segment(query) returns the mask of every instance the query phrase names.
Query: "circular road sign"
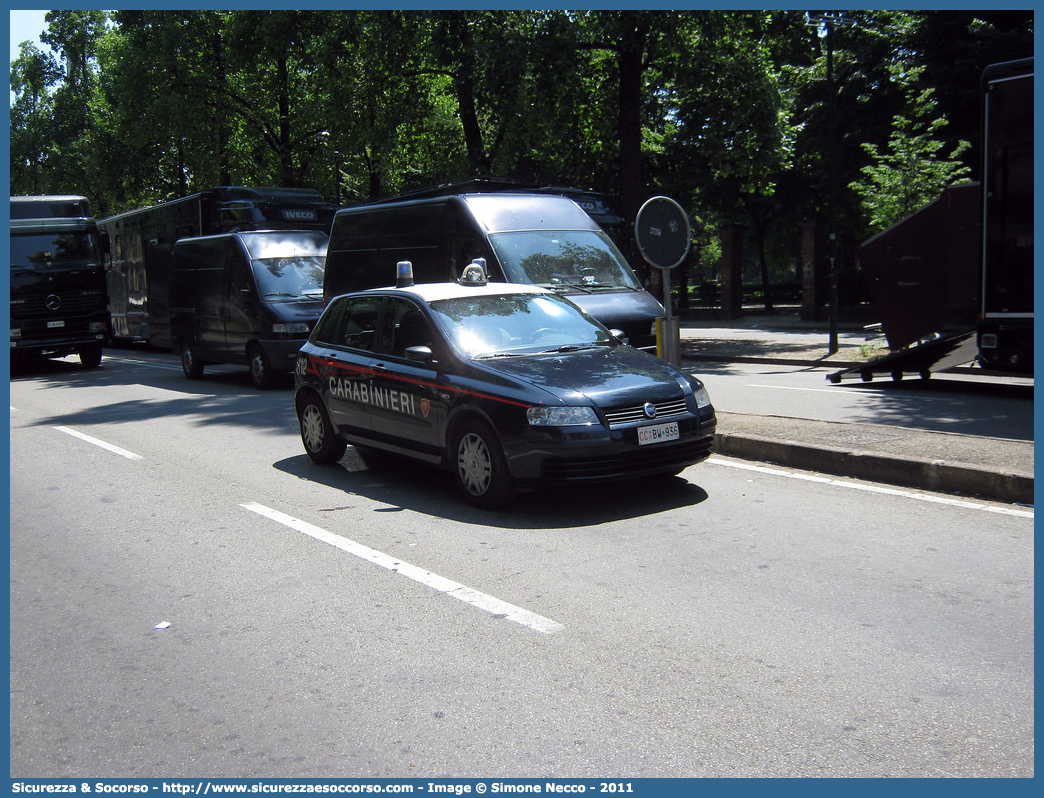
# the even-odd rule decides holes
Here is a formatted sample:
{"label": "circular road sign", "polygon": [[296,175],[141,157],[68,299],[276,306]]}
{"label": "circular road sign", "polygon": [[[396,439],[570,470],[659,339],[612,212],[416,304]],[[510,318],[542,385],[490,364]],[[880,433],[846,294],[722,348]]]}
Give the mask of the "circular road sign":
{"label": "circular road sign", "polygon": [[677,202],[667,197],[660,196],[651,198],[644,203],[638,213],[635,224],[635,236],[640,251],[645,260],[653,266],[662,269],[672,269],[684,260],[690,249],[691,227],[686,213]]}

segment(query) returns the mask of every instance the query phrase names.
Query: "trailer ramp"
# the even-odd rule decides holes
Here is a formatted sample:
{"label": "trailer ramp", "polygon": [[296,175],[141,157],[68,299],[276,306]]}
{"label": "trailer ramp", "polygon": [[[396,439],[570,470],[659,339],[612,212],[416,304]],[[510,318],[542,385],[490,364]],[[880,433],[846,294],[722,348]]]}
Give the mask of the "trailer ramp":
{"label": "trailer ramp", "polygon": [[927,380],[932,372],[943,372],[976,360],[978,352],[975,329],[928,338],[894,352],[879,357],[858,366],[828,374],[827,379],[835,385],[844,379],[857,377],[866,383],[880,375],[886,375],[899,382],[909,373]]}

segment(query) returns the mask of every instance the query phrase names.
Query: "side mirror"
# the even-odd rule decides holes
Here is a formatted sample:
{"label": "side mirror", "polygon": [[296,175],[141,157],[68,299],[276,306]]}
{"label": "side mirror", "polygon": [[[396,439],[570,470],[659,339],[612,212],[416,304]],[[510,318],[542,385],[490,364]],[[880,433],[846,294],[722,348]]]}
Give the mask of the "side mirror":
{"label": "side mirror", "polygon": [[407,360],[418,362],[429,363],[433,360],[433,355],[431,347],[424,345],[412,346],[405,349],[404,353]]}
{"label": "side mirror", "polygon": [[625,332],[619,329],[614,328],[609,330],[609,333],[620,342],[625,344],[629,342],[628,341]]}

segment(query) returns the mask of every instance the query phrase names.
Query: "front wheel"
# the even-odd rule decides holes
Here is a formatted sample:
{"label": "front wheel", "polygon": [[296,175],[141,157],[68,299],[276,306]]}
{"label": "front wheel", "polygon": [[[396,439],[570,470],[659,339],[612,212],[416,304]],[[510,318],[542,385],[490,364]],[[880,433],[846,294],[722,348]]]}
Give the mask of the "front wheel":
{"label": "front wheel", "polygon": [[101,365],[103,354],[103,349],[102,344],[89,344],[80,348],[78,353],[81,364],[84,368],[95,368]]}
{"label": "front wheel", "polygon": [[191,343],[183,343],[181,346],[181,362],[184,374],[189,379],[198,379],[202,376],[204,366],[203,361],[199,359],[195,350]]}
{"label": "front wheel", "polygon": [[346,452],[347,444],[336,437],[326,409],[316,397],[309,397],[303,401],[298,411],[301,436],[306,452],[313,461],[320,464],[330,464],[338,462]]}
{"label": "front wheel", "polygon": [[259,389],[267,388],[273,385],[275,378],[270,362],[262,349],[257,346],[252,346],[248,351],[248,361],[251,381],[254,386]]}
{"label": "front wheel", "polygon": [[457,430],[451,452],[454,458],[453,469],[457,485],[467,501],[476,506],[484,508],[494,508],[510,504],[517,496],[517,488],[508,471],[505,458],[495,433],[483,422],[475,420],[466,422]]}

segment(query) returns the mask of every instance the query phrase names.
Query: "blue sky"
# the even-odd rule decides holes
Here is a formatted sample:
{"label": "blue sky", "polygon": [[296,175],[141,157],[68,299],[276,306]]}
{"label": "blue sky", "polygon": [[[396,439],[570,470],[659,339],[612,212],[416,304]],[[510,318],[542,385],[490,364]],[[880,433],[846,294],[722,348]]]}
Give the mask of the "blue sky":
{"label": "blue sky", "polygon": [[47,12],[43,10],[10,10],[10,61],[18,57],[19,44],[23,41],[28,40],[33,41],[37,47],[43,47],[39,41],[39,35],[47,27],[43,17]]}

